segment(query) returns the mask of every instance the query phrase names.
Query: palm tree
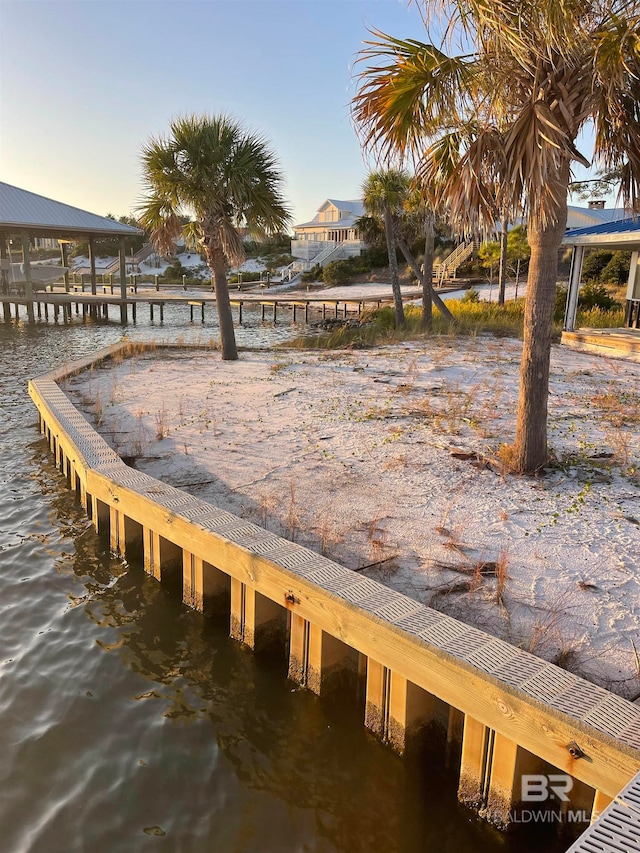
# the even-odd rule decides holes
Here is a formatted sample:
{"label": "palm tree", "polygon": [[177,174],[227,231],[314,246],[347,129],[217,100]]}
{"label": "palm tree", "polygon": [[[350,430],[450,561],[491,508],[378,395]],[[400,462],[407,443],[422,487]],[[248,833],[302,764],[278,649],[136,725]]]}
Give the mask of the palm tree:
{"label": "palm tree", "polygon": [[[422,158],[427,175],[440,136],[475,122],[477,134],[461,144],[459,162],[444,187],[452,220],[465,229],[494,224],[495,210],[526,213],[531,257],[528,276],[520,391],[513,457],[514,471],[535,472],[547,463],[547,410],[551,336],[559,249],[565,230],[572,161],[590,164],[575,146],[579,133],[590,122],[595,129],[595,157],[608,170],[621,169],[621,188],[625,204],[638,208],[640,184],[640,0],[455,0],[446,7],[452,18],[447,32],[459,34],[469,53],[451,57],[441,48],[414,40],[403,41],[376,31],[360,59],[375,63],[363,69],[353,106],[355,119],[364,130],[367,143],[394,155],[409,153]],[[443,8],[439,0],[422,0],[428,16]],[[489,197],[486,190],[496,186],[497,196]]]}
{"label": "palm tree", "polygon": [[384,223],[395,312],[395,324],[398,329],[404,328],[406,324],[400,286],[396,251],[397,247],[395,233],[398,218],[402,212],[404,203],[408,194],[410,182],[408,174],[400,169],[389,169],[372,172],[367,176],[362,186],[363,202],[366,211],[370,216],[381,218]]}
{"label": "palm tree", "polygon": [[[239,266],[245,258],[239,227],[245,226],[252,237],[286,230],[292,219],[280,189],[282,179],[275,156],[262,136],[246,130],[239,122],[224,114],[214,116],[189,116],[172,120],[168,137],[152,138],[142,149],[142,162],[146,196],[138,209],[141,225],[150,231],[152,241],[162,253],[172,252],[175,238],[183,234],[189,245],[202,248],[213,277],[220,330],[222,359],[233,360],[238,358],[226,275],[229,265]],[[191,218],[187,225],[182,224],[181,215],[187,213]]]}

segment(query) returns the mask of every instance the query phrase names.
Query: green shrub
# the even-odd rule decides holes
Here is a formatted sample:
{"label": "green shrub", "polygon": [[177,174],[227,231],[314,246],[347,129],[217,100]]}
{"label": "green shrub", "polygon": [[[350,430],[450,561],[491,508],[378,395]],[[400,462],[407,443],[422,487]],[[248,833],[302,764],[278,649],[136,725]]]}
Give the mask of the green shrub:
{"label": "green shrub", "polygon": [[176,259],[166,268],[164,273],[159,277],[165,282],[182,282],[183,276],[190,276],[192,271],[183,266],[180,261]]}
{"label": "green shrub", "polygon": [[554,310],[554,321],[558,323],[562,322],[564,317],[566,305],[568,290],[567,285],[558,285],[556,288]]}
{"label": "green shrub", "polygon": [[605,310],[610,310],[617,305],[616,301],[612,298],[604,285],[591,282],[588,282],[581,287],[579,294],[578,303],[579,307],[590,309],[596,307]]}
{"label": "green shrub", "polygon": [[[242,282],[253,282],[260,281],[261,277],[261,273],[258,271],[243,271],[241,274],[242,278]],[[231,284],[240,282],[240,274],[234,274],[229,276],[228,280]]]}
{"label": "green shrub", "polygon": [[613,251],[603,250],[598,250],[587,253],[584,258],[582,268],[582,278],[585,282],[594,281],[599,281],[601,276],[602,272],[612,259],[613,255]]}
{"label": "green shrub", "polygon": [[318,281],[322,281],[324,276],[324,272],[321,266],[317,264],[310,270],[302,273],[301,278],[302,283],[308,283]]}
{"label": "green shrub", "polygon": [[601,272],[601,281],[619,285],[627,284],[631,260],[631,253],[627,251],[623,251],[619,250],[614,252],[610,260]]}
{"label": "green shrub", "polygon": [[341,260],[333,261],[325,265],[323,269],[323,281],[330,285],[342,284],[350,280],[355,274],[353,259]]}
{"label": "green shrub", "polygon": [[480,296],[477,290],[470,288],[465,293],[461,301],[468,303],[478,303],[480,300]]}
{"label": "green shrub", "polygon": [[[588,321],[589,313],[593,310],[601,313],[592,315],[598,321],[593,327],[609,327],[609,323],[604,321],[600,314],[609,312],[613,315],[622,314],[622,307],[609,293],[605,285],[589,282],[581,287],[578,300],[578,313],[582,318],[578,325],[590,326],[592,324]],[[562,322],[564,318],[568,288],[564,285],[558,285],[555,296],[554,320],[557,324]]]}

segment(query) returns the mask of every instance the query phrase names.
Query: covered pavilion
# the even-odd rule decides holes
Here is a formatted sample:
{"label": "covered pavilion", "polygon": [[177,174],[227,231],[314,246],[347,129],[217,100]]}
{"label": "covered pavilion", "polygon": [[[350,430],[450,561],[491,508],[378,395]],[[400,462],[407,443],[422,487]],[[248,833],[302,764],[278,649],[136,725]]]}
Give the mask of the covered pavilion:
{"label": "covered pavilion", "polygon": [[[640,219],[630,217],[598,225],[567,231],[562,244],[573,248],[572,259],[562,337],[562,343],[577,349],[640,361]],[[625,250],[631,253],[626,295],[624,328],[612,329],[576,329],[576,320],[583,262],[586,252],[591,249]]]}
{"label": "covered pavilion", "polygon": [[575,229],[567,232],[563,240],[563,245],[573,247],[572,258],[564,326],[566,330],[573,331],[575,326],[582,267],[586,249],[626,250],[631,252],[630,267],[627,286],[625,313],[625,323],[628,328],[640,329],[640,219],[630,217],[585,228]]}
{"label": "covered pavilion", "polygon": [[25,293],[31,317],[33,310],[33,293],[34,269],[31,264],[30,249],[32,238],[49,237],[59,240],[62,263],[61,272],[65,280],[65,291],[69,290],[67,259],[68,243],[78,240],[88,240],[91,293],[96,294],[96,239],[117,237],[119,241],[120,281],[121,299],[126,301],[126,238],[144,234],[141,230],[11,185],[0,181],[0,271],[2,292],[7,293],[10,262],[8,251],[8,241],[16,238],[21,240]]}

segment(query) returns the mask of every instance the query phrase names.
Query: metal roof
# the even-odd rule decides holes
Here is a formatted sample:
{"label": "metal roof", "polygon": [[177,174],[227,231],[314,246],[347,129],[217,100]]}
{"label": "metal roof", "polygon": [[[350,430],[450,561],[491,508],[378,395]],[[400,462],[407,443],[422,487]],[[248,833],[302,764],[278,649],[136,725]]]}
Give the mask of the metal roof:
{"label": "metal roof", "polygon": [[77,235],[130,236],[143,234],[141,230],[51,199],[5,183],[0,181],[0,230],[10,234],[25,230],[35,236],[73,236]]}
{"label": "metal roof", "polygon": [[[326,225],[337,228],[350,228],[357,219],[364,214],[364,206],[362,200],[357,199],[351,200],[346,200],[326,199],[320,206],[315,216],[312,220],[293,226],[296,228],[300,228]],[[321,222],[319,219],[320,212],[324,210],[329,203],[342,212],[346,212],[349,214],[334,222]]]}
{"label": "metal roof", "polygon": [[562,243],[569,246],[580,245],[596,246],[600,245],[612,248],[640,248],[640,218],[627,217],[616,221],[594,225],[589,227],[573,229],[566,232]]}

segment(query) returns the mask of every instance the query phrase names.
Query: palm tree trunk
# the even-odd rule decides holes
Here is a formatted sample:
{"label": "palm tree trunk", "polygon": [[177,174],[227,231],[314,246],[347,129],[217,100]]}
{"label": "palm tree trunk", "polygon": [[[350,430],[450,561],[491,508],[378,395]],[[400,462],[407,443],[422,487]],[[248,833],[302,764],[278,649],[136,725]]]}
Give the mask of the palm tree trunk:
{"label": "palm tree trunk", "polygon": [[521,473],[536,473],[548,462],[547,433],[548,396],[551,342],[558,264],[558,253],[565,230],[567,214],[566,200],[569,171],[567,166],[559,177],[560,189],[557,196],[565,200],[558,205],[556,223],[543,225],[537,217],[530,217],[528,233],[531,255],[527,284],[524,325],[524,338],[520,376],[520,385],[513,462],[514,471]]}
{"label": "palm tree trunk", "polygon": [[422,312],[421,323],[424,330],[431,331],[433,318],[432,305],[433,301],[432,296],[432,283],[433,273],[435,236],[434,217],[432,211],[427,211],[425,216],[424,231],[425,242],[421,281],[422,287]]}
{"label": "palm tree trunk", "polygon": [[499,264],[499,281],[498,304],[503,305],[505,301],[505,295],[507,268],[507,253],[508,231],[508,218],[504,210],[501,217],[500,255]]}
{"label": "palm tree trunk", "polygon": [[[431,288],[430,290],[433,303],[445,320],[455,324],[457,320],[447,307],[439,295]],[[398,246],[401,250],[407,262],[417,279],[420,280],[422,274],[413,256],[405,242],[402,240],[398,240]]]}
{"label": "palm tree trunk", "polygon": [[226,260],[221,248],[217,247],[217,242],[214,237],[204,241],[207,254],[208,265],[213,275],[213,280],[220,332],[221,346],[222,360],[237,360],[238,356],[226,274],[227,270]]}
{"label": "palm tree trunk", "polygon": [[397,329],[401,329],[405,327],[406,323],[399,280],[399,276],[396,252],[396,243],[394,233],[392,214],[389,205],[385,203],[384,212],[385,229],[388,252],[389,265],[395,310],[395,324]]}

